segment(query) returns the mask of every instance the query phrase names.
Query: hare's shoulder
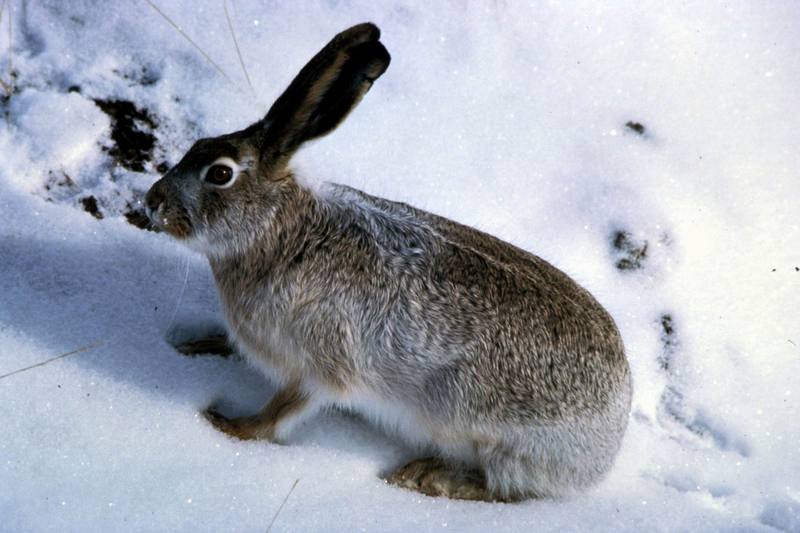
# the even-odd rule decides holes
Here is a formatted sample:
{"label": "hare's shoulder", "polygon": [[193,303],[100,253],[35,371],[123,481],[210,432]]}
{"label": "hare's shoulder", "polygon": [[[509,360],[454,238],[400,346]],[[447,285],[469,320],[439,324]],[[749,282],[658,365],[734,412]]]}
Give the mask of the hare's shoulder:
{"label": "hare's shoulder", "polygon": [[332,186],[332,192],[344,200],[351,202],[367,213],[369,218],[381,221],[380,225],[386,228],[383,232],[401,240],[404,233],[410,236],[422,235],[433,241],[469,255],[475,255],[496,267],[538,281],[563,282],[568,280],[572,283],[567,276],[544,260],[528,252],[502,240],[479,230],[404,203],[380,198],[346,186],[337,184]]}

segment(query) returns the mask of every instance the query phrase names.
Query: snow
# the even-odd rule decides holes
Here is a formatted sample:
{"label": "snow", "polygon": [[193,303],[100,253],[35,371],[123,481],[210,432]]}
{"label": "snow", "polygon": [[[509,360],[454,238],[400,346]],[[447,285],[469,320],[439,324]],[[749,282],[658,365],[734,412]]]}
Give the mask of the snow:
{"label": "snow", "polygon": [[[253,90],[245,82],[220,1],[199,6],[187,0],[155,2],[226,72],[229,82],[147,3],[41,2],[8,1],[0,21],[0,80],[16,88],[0,105],[0,214],[0,376],[75,350],[57,361],[0,379],[0,531],[154,530],[264,531],[288,494],[272,530],[434,530],[651,531],[700,530],[800,531],[800,329],[800,244],[797,119],[800,114],[800,6],[794,2],[538,2],[407,3],[379,2],[228,3]],[[600,486],[574,499],[503,505],[433,499],[386,485],[379,476],[410,457],[408,449],[363,421],[340,412],[320,415],[295,430],[288,446],[234,441],[215,431],[197,413],[218,399],[243,412],[254,410],[274,391],[265,379],[239,361],[180,357],[165,340],[220,326],[221,319],[206,261],[162,235],[140,230],[125,218],[158,175],[159,163],[174,164],[195,139],[238,129],[257,119],[309,57],[339,30],[366,19],[377,23],[394,61],[344,125],[297,156],[296,165],[304,175],[350,185],[430,210],[493,233],[551,261],[588,288],[613,315],[623,334],[634,376],[635,393],[630,425],[614,470]],[[129,101],[155,119],[156,127],[134,121],[155,140],[141,173],[114,163],[114,120],[93,101]],[[86,212],[90,195],[102,220]]]}

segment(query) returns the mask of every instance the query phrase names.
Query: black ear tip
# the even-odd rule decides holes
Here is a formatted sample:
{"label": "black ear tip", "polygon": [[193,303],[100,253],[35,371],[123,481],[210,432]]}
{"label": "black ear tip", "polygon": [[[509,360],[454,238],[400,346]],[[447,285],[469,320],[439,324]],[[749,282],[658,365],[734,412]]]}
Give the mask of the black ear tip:
{"label": "black ear tip", "polygon": [[380,41],[370,41],[351,48],[347,53],[349,60],[349,67],[357,70],[371,82],[375,80],[385,72],[389,65],[391,57],[388,51]]}
{"label": "black ear tip", "polygon": [[388,67],[391,61],[391,56],[388,51],[382,43],[378,42],[375,43],[376,47],[375,54],[376,60],[380,65],[379,71],[375,77],[376,78],[383,74]]}
{"label": "black ear tip", "polygon": [[353,39],[361,42],[376,41],[380,38],[381,32],[377,25],[371,22],[365,22],[351,27],[341,33],[340,35],[347,36],[347,40]]}

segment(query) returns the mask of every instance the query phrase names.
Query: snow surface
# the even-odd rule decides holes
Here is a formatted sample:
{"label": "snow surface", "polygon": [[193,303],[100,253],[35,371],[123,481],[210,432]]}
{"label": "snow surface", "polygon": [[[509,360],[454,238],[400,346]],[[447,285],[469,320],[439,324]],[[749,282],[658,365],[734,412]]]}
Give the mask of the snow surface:
{"label": "snow surface", "polygon": [[[264,531],[289,493],[272,531],[512,530],[569,531],[800,531],[800,320],[799,121],[800,107],[800,3],[789,1],[609,2],[374,2],[369,0],[298,2],[229,2],[229,11],[254,90],[247,87],[220,2],[166,1],[156,2],[221,67],[230,82],[144,1],[127,3],[8,0],[0,24],[0,79],[15,90],[0,106],[0,376],[78,349],[82,351],[0,380],[0,531]],[[461,502],[430,498],[386,485],[379,476],[410,457],[403,445],[343,412],[320,415],[296,430],[289,446],[234,441],[213,430],[197,412],[220,398],[243,411],[253,410],[273,391],[268,382],[241,362],[179,356],[165,339],[220,325],[221,318],[206,261],[164,236],[140,230],[124,218],[158,175],[158,163],[174,164],[197,137],[236,130],[259,118],[306,60],[336,32],[365,19],[378,23],[394,62],[340,129],[297,155],[302,174],[347,184],[436,212],[492,233],[554,262],[586,287],[611,311],[623,334],[634,374],[635,394],[629,429],[613,473],[597,488],[567,501],[532,501],[511,505]],[[153,119],[155,146],[141,173],[114,164],[112,120],[93,100],[128,100]],[[102,221],[85,212],[91,195]]]}

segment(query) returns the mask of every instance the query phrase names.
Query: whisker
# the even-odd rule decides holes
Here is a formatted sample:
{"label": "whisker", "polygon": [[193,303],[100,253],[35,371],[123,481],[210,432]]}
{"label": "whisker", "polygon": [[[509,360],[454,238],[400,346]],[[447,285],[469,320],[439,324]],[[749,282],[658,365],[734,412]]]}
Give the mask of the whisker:
{"label": "whisker", "polygon": [[189,260],[188,255],[184,257],[185,272],[182,286],[179,293],[178,300],[176,304],[170,319],[168,323],[167,330],[168,332],[173,327],[175,319],[182,303],[182,302],[188,282],[189,274]]}

